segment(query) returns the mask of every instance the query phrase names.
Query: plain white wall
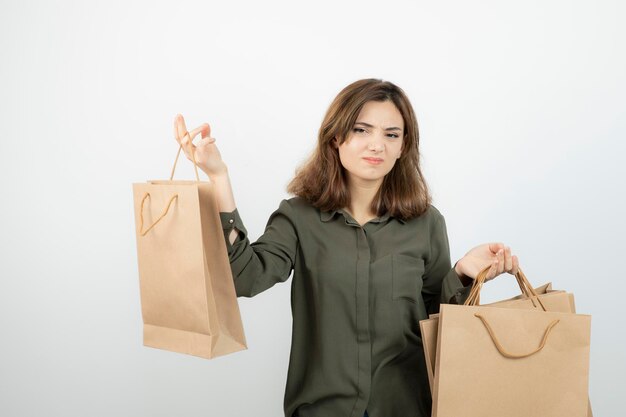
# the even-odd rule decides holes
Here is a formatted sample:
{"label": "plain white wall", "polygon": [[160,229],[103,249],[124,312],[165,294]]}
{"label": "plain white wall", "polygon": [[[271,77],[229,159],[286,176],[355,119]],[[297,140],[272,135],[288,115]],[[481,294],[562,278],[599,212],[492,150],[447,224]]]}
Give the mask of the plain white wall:
{"label": "plain white wall", "polygon": [[[618,416],[624,393],[624,244],[625,62],[624,2],[616,1],[540,1],[299,2],[11,1],[0,1],[1,175],[0,262],[0,416],[206,416],[281,416],[291,334],[290,280],[251,299],[239,298],[249,350],[210,360],[143,347],[131,183],[168,178],[177,149],[172,132],[174,114],[182,112],[191,128],[208,121],[231,174],[237,205],[253,240],[262,233],[269,215],[287,195],[283,188],[312,148],[326,107],[342,88],[356,79],[374,77],[394,82],[405,90],[417,111],[425,173],[437,206],[447,219],[453,262],[475,245],[498,240],[511,246],[530,280],[537,285],[549,281],[576,294],[578,311],[593,315],[590,394],[597,416]],[[514,280],[507,273],[489,284],[484,301],[515,295]],[[193,179],[192,165],[182,158],[176,178]]]}

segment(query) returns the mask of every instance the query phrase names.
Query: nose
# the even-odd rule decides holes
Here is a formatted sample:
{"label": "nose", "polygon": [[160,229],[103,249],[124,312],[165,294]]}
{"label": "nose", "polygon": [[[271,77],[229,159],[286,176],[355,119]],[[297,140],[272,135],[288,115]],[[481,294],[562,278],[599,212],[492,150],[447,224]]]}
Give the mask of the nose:
{"label": "nose", "polygon": [[375,140],[369,143],[369,150],[376,152],[381,152],[384,148],[384,144],[379,141]]}

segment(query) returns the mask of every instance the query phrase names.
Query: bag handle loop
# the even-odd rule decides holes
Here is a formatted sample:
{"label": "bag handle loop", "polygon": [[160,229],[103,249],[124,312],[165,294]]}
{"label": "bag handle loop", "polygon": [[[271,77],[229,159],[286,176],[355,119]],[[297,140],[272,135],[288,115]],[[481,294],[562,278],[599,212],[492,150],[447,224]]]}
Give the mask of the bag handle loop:
{"label": "bag handle loop", "polygon": [[[547,311],[543,303],[521,269],[519,267],[515,276],[522,295],[530,299],[534,307],[538,307],[534,300],[538,302],[543,311]],[[476,279],[474,279],[470,293],[464,304],[471,306],[479,305],[480,298],[480,294],[483,285],[486,281],[487,274],[491,267],[492,266],[488,266],[480,271]]]}
{"label": "bag handle loop", "polygon": [[[143,230],[144,223],[143,214],[144,205],[147,198],[150,197],[150,193],[147,191],[142,199],[140,211],[140,235],[145,236],[163,217],[167,214],[172,203],[175,198],[177,200],[178,194],[173,195],[170,199],[165,209],[159,217],[144,231]],[[170,181],[172,180],[174,175],[177,163],[180,153],[182,149],[182,142],[178,149],[178,150],[171,173],[170,177]],[[195,157],[195,153],[192,148],[190,153],[191,153],[193,162],[196,179],[197,182],[201,182],[200,181],[198,173],[197,164]],[[185,132],[185,136],[189,136],[189,132]],[[190,146],[192,146],[191,139],[189,140]]]}
{"label": "bag handle loop", "polygon": [[479,318],[482,322],[486,328],[498,351],[505,357],[513,359],[518,359],[528,357],[533,355],[537,353],[543,349],[547,341],[547,339],[551,331],[554,327],[561,320],[557,319],[549,324],[545,331],[541,342],[538,348],[530,352],[523,354],[514,354],[507,351],[504,348],[498,340],[493,330],[489,324],[484,316],[479,313],[475,313],[474,316]]}
{"label": "bag handle loop", "polygon": [[[192,157],[194,168],[196,178],[197,182],[201,182],[200,181],[198,173],[197,164],[195,157],[195,152],[193,151],[191,138],[189,138],[189,142],[191,150],[190,152]],[[182,149],[182,143],[181,143],[178,150],[170,176],[170,181],[172,180],[174,175],[177,163],[180,153]],[[189,136],[189,132],[185,132],[185,136]]]}
{"label": "bag handle loop", "polygon": [[177,200],[178,194],[173,195],[170,199],[165,209],[159,217],[143,232],[144,221],[143,214],[144,204],[147,198],[150,197],[150,193],[146,192],[143,198],[141,203],[140,214],[140,235],[145,236],[163,217],[167,214],[172,203],[175,198]]}

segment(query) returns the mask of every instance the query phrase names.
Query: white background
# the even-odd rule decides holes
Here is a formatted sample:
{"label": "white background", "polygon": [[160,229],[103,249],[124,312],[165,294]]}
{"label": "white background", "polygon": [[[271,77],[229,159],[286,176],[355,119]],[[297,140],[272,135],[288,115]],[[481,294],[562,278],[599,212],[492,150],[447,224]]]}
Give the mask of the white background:
{"label": "white background", "polygon": [[[208,121],[231,174],[236,202],[253,241],[263,232],[267,219],[286,195],[285,185],[314,146],[324,111],[341,88],[358,79],[374,77],[392,81],[406,91],[418,115],[424,173],[434,195],[434,204],[446,217],[453,263],[474,245],[497,240],[511,246],[532,284],[548,282],[575,293],[579,312],[592,315],[590,394],[596,416],[617,416],[622,408],[626,368],[624,339],[624,190],[626,34],[624,2],[616,1],[500,1],[278,2],[158,2],[0,1],[0,193],[0,416],[281,416],[291,334],[290,280],[250,299],[239,298],[249,349],[212,360],[143,347],[131,183],[168,178],[177,148],[172,132],[174,114],[183,113],[190,129]],[[506,273],[489,284],[484,301],[516,295],[512,277]],[[176,179],[194,179],[190,162],[182,158]]]}

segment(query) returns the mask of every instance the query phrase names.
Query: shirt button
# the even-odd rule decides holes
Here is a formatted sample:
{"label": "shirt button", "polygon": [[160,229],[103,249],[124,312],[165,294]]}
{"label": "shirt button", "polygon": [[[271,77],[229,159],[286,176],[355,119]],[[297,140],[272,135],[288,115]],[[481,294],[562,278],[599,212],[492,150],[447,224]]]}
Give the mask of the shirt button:
{"label": "shirt button", "polygon": [[234,220],[233,219],[229,219],[229,223],[232,223],[230,224],[234,223]]}

